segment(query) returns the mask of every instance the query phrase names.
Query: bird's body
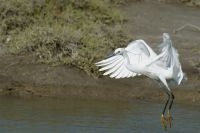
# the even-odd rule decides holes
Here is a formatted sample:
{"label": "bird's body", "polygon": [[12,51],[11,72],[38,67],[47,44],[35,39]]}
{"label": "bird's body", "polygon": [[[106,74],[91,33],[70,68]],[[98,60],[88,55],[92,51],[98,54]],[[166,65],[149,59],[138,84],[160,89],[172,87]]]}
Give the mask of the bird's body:
{"label": "bird's body", "polygon": [[170,105],[169,104],[169,109],[171,109],[172,104],[174,96],[173,95],[170,88],[169,87],[167,82],[168,80],[173,81],[179,86],[184,76],[178,56],[178,52],[176,50],[172,45],[172,43],[170,39],[170,37],[167,33],[163,33],[163,43],[159,46],[160,48],[160,53],[158,54],[151,49],[144,40],[136,40],[128,44],[129,45],[125,48],[120,48],[116,49],[112,56],[101,61],[96,63],[96,65],[102,67],[99,71],[105,71],[104,75],[110,75],[111,78],[125,78],[134,77],[138,75],[144,75],[150,78],[160,82],[164,85],[164,89],[168,96],[168,99],[166,104],[162,115],[164,115],[166,107],[171,96],[172,100],[172,101]]}

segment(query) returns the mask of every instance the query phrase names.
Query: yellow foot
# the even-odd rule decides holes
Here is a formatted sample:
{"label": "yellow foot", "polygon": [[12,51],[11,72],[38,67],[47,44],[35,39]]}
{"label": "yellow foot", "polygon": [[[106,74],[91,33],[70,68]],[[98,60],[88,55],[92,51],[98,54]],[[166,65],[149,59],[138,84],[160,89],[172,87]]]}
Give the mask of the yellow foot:
{"label": "yellow foot", "polygon": [[161,116],[161,123],[163,127],[163,128],[167,129],[167,120],[163,114]]}
{"label": "yellow foot", "polygon": [[170,113],[170,111],[168,111],[167,117],[167,121],[170,128],[172,127],[172,121],[173,119]]}

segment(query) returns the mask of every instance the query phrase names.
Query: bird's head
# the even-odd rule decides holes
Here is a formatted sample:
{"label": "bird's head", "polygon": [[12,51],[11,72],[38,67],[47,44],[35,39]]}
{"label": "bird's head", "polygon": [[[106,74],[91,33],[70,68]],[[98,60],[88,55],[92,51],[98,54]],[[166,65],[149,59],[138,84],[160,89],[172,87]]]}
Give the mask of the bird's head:
{"label": "bird's head", "polygon": [[167,33],[163,33],[163,41],[169,40],[170,38],[169,34]]}
{"label": "bird's head", "polygon": [[116,55],[122,55],[125,50],[124,48],[117,48],[114,52],[106,57],[106,59]]}
{"label": "bird's head", "polygon": [[117,48],[114,52],[115,55],[122,55],[125,49],[123,48]]}

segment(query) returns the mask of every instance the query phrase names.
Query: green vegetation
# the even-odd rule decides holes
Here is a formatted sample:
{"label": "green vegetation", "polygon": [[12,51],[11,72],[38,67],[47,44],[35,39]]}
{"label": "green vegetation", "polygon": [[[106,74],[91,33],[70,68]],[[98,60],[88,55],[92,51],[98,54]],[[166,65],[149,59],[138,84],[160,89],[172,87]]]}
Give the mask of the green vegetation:
{"label": "green vegetation", "polygon": [[85,71],[89,74],[97,75],[97,69],[94,65],[94,62],[104,57],[107,53],[111,52],[114,48],[125,45],[130,40],[123,30],[122,26],[125,21],[123,15],[116,7],[116,3],[120,3],[120,0],[117,2],[113,2],[113,0],[1,0],[0,9],[0,45],[6,49],[6,53],[11,54],[34,54],[37,58],[39,62],[46,63],[53,65],[67,64],[76,67]]}

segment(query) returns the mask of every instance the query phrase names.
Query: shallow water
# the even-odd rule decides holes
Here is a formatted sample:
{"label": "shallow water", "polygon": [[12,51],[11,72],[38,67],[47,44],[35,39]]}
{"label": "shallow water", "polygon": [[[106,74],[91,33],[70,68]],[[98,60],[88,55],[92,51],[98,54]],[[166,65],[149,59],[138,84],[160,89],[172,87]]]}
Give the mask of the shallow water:
{"label": "shallow water", "polygon": [[174,117],[173,123],[173,127],[165,132],[160,125],[160,113],[163,107],[163,104],[154,103],[137,101],[124,102],[92,100],[58,99],[41,98],[27,99],[11,97],[0,97],[0,132],[3,133],[71,133],[160,133],[164,132],[175,133],[200,133],[200,107],[196,106],[192,106],[180,105],[175,104],[172,113]]}

